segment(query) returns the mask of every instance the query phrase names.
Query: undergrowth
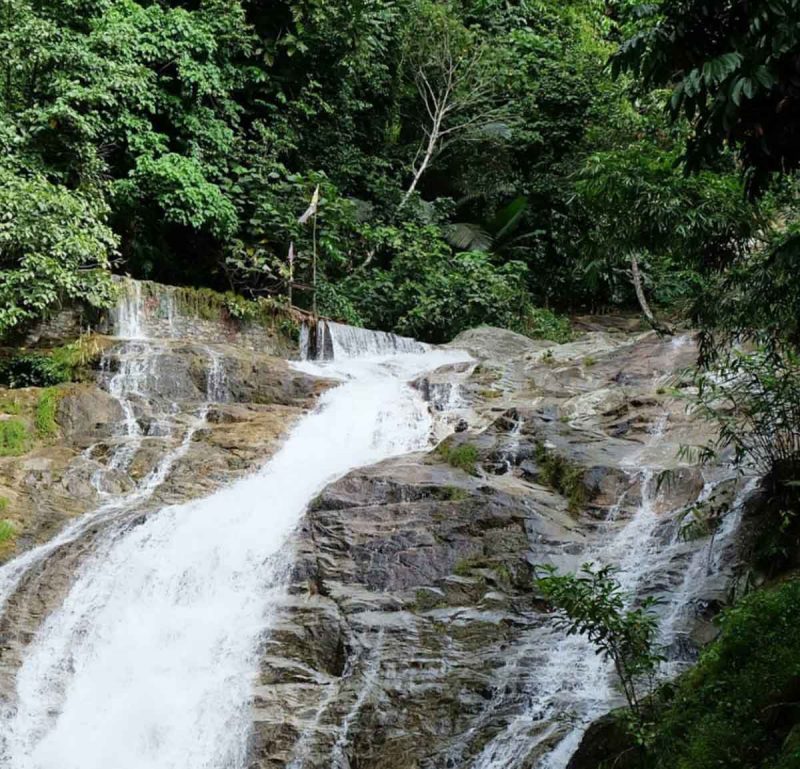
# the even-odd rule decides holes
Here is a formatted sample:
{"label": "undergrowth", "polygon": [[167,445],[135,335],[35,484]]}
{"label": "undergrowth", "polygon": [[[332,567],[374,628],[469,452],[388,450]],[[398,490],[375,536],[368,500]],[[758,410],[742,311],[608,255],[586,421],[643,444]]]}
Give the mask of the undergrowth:
{"label": "undergrowth", "polygon": [[538,442],[535,447],[535,457],[540,473],[540,478],[545,485],[556,491],[567,499],[569,513],[576,514],[582,511],[589,498],[589,493],[584,480],[584,472],[583,468],[575,464],[556,452],[548,449],[542,442]]}
{"label": "undergrowth", "polygon": [[647,764],[655,769],[716,769],[720,767],[772,769],[796,769],[800,764],[800,588],[800,579],[795,578],[771,588],[755,592],[724,613],[720,619],[721,635],[701,656],[699,663],[666,692],[667,701],[658,721],[656,738]]}
{"label": "undergrowth", "polygon": [[28,430],[25,424],[22,420],[14,418],[0,421],[0,457],[15,456],[19,456],[27,451],[29,444],[29,437]]}
{"label": "undergrowth", "polygon": [[476,466],[478,459],[478,450],[474,445],[463,443],[458,445],[454,445],[445,441],[438,446],[437,451],[442,458],[450,465],[472,475],[476,475]]}
{"label": "undergrowth", "polygon": [[56,420],[56,416],[60,394],[58,388],[51,387],[44,390],[39,397],[35,411],[34,420],[36,431],[39,437],[44,438],[52,438],[58,431]]}
{"label": "undergrowth", "polygon": [[34,387],[48,387],[71,381],[84,381],[90,377],[92,368],[96,366],[102,356],[104,347],[99,337],[89,334],[72,342],[48,351],[21,352],[6,357],[0,361],[0,385],[11,388]]}
{"label": "undergrowth", "polygon": [[575,338],[569,319],[564,316],[558,315],[546,308],[532,308],[527,311],[518,328],[520,332],[532,338],[552,341],[560,344],[568,342]]}
{"label": "undergrowth", "polygon": [[7,520],[0,520],[0,556],[7,556],[13,549],[16,543],[17,530],[13,523]]}

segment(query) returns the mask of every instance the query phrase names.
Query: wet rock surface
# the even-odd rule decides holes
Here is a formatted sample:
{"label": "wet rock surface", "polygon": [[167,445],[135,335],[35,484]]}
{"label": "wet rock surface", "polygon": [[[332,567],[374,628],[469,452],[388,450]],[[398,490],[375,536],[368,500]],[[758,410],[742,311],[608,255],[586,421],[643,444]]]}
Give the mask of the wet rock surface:
{"label": "wet rock surface", "polygon": [[[473,766],[532,767],[564,734],[532,707],[557,632],[532,586],[535,564],[577,569],[597,540],[625,527],[642,503],[644,467],[655,467],[655,547],[664,546],[664,562],[638,586],[643,594],[666,594],[680,589],[697,543],[680,543],[676,511],[690,509],[707,487],[727,474],[724,468],[694,467],[678,459],[679,446],[706,442],[709,427],[687,414],[677,375],[695,360],[691,338],[672,340],[594,322],[588,332],[565,346],[536,342],[502,330],[485,328],[465,333],[452,344],[466,347],[477,360],[472,371],[439,370],[417,384],[437,413],[460,407],[458,415],[448,417],[453,434],[431,453],[403,457],[349,474],[327,488],[314,502],[297,537],[291,585],[265,647],[255,705],[251,767],[341,767],[411,769]],[[703,597],[695,596],[684,621],[686,644],[696,643],[705,601],[717,600],[725,575]],[[554,476],[554,462],[571,469],[569,484]],[[503,753],[509,739],[522,745]]]}
{"label": "wet rock surface", "polygon": [[[653,559],[664,560],[639,586],[645,595],[679,591],[700,544],[679,541],[677,511],[689,509],[727,470],[721,467],[700,468],[678,459],[679,447],[705,443],[709,428],[687,413],[678,374],[695,360],[692,339],[662,340],[630,323],[585,319],[576,341],[556,346],[490,327],[470,330],[452,343],[471,352],[476,364],[443,367],[415,383],[437,417],[437,448],[348,473],[322,491],[310,507],[292,543],[295,555],[287,569],[287,585],[262,648],[254,698],[249,764],[251,768],[415,769],[484,766],[481,757],[514,741],[522,748],[496,767],[530,767],[559,740],[563,729],[533,707],[552,648],[562,638],[532,586],[536,564],[576,569],[599,540],[625,528],[657,481]],[[130,393],[123,408],[110,383],[131,352],[130,344],[112,349],[99,376],[104,388],[84,384],[63,388],[58,411],[59,438],[24,456],[0,459],[0,493],[12,500],[8,515],[18,527],[17,555],[66,532],[79,515],[102,508],[106,497],[149,491],[125,510],[129,527],[161,506],[202,496],[265,462],[293,423],[331,383],[294,371],[283,361],[232,345],[160,341],[158,366],[140,371],[142,398]],[[0,692],[7,692],[25,645],[71,584],[72,577],[104,532],[106,518],[100,516],[46,555],[17,585],[0,624]],[[724,598],[726,572],[692,598],[682,637],[690,647],[708,638],[706,607]],[[119,428],[132,415],[143,434],[133,440]],[[148,485],[167,454],[174,457],[161,483]],[[113,466],[126,439],[134,448],[116,470]]]}

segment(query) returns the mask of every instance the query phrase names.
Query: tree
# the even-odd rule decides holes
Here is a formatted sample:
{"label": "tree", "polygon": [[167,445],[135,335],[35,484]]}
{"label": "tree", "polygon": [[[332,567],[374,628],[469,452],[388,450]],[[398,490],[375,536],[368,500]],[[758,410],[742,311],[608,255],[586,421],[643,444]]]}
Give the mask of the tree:
{"label": "tree", "polygon": [[107,307],[115,296],[108,271],[110,257],[114,255],[117,240],[105,222],[107,209],[101,197],[94,191],[74,192],[48,181],[40,175],[25,174],[0,166],[0,338],[43,315],[62,300],[80,300],[93,307]]}
{"label": "tree", "polygon": [[636,7],[636,32],[624,42],[612,60],[615,71],[627,70],[639,76],[644,88],[663,87],[669,88],[669,109],[674,119],[683,115],[692,123],[693,133],[689,140],[687,157],[691,168],[698,169],[718,155],[725,144],[735,148],[748,174],[748,188],[752,195],[763,192],[772,173],[788,173],[800,167],[800,0],[668,0]]}
{"label": "tree", "polygon": [[572,204],[580,210],[583,228],[580,238],[593,269],[600,265],[614,265],[625,259],[630,265],[630,276],[642,311],[650,324],[658,330],[665,330],[655,317],[646,298],[640,264],[643,259],[662,266],[667,274],[694,272],[699,280],[703,274],[729,264],[746,253],[749,242],[763,221],[758,209],[746,203],[737,174],[708,171],[687,178],[676,166],[677,152],[673,145],[662,146],[652,141],[639,141],[627,147],[595,154],[589,157],[575,182],[575,197]]}
{"label": "tree", "polygon": [[414,82],[424,109],[422,129],[424,135],[412,164],[412,179],[400,202],[400,209],[406,205],[422,177],[435,158],[454,143],[489,132],[495,135],[507,135],[510,131],[511,112],[507,100],[498,91],[490,57],[491,44],[480,39],[475,33],[457,26],[449,16],[436,12],[424,16],[419,32],[427,37],[411,57]]}
{"label": "tree", "polygon": [[555,567],[539,566],[536,586],[559,613],[558,622],[570,635],[579,634],[585,636],[596,648],[597,653],[612,661],[627,701],[639,726],[643,726],[645,718],[642,705],[643,682],[647,684],[646,692],[651,691],[654,676],[664,657],[656,650],[657,620],[652,610],[658,600],[649,596],[633,609],[628,607],[628,602],[610,566],[596,567],[590,563],[585,563],[578,574],[558,574]]}

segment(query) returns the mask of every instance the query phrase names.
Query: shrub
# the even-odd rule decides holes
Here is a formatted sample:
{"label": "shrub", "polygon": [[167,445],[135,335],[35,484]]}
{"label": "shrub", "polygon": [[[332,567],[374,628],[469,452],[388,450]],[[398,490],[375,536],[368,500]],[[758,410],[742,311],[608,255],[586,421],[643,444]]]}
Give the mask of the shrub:
{"label": "shrub", "polygon": [[62,299],[78,299],[96,307],[108,307],[114,297],[108,269],[109,257],[115,251],[117,239],[104,222],[108,209],[99,195],[76,192],[36,174],[24,175],[0,165],[0,269],[4,275],[0,287],[0,338],[8,332],[43,316]]}
{"label": "shrub", "polygon": [[103,347],[97,336],[86,335],[73,342],[57,348],[48,353],[42,352],[20,353],[0,361],[0,384],[11,388],[32,387],[48,387],[71,381],[82,381],[89,376],[89,369],[99,361],[103,352]]}
{"label": "shrub", "polygon": [[351,312],[369,327],[389,329],[430,342],[446,342],[463,330],[482,324],[518,328],[529,307],[529,297],[526,287],[527,267],[522,263],[514,260],[498,266],[488,254],[480,252],[453,253],[436,225],[420,226],[406,223],[400,227],[381,226],[364,230],[367,246],[376,254],[375,259],[388,266],[354,274],[337,284],[336,289],[339,303],[346,300]]}
{"label": "shrub", "polygon": [[560,613],[557,620],[569,635],[578,634],[585,636],[604,657],[612,661],[635,720],[636,734],[640,742],[648,742],[648,737],[645,731],[645,714],[642,706],[643,682],[647,683],[647,690],[651,689],[655,673],[663,658],[656,650],[657,618],[651,610],[657,602],[655,598],[647,598],[638,606],[630,608],[620,585],[613,575],[612,566],[596,567],[589,563],[583,565],[579,573],[559,575],[553,566],[538,566],[536,585],[546,598]]}
{"label": "shrub", "polygon": [[49,355],[42,353],[23,353],[0,361],[0,384],[12,388],[49,386],[61,383],[69,380],[70,375],[69,371]]}
{"label": "shrub", "polygon": [[752,352],[733,350],[721,359],[713,370],[700,372],[697,377],[698,393],[697,403],[703,415],[717,423],[719,432],[716,442],[709,450],[733,448],[737,462],[753,463],[763,474],[782,468],[792,471],[800,467],[800,357],[790,349],[761,348]]}
{"label": "shrub", "polygon": [[548,309],[530,307],[526,312],[515,329],[531,338],[548,340],[558,343],[565,343],[571,341],[574,336],[570,322],[567,317],[558,315]]}
{"label": "shrub", "polygon": [[470,444],[463,443],[458,445],[454,445],[447,442],[442,442],[437,449],[441,457],[452,466],[462,470],[471,475],[476,475],[476,466],[478,459],[478,451],[476,447]]}
{"label": "shrub", "polygon": [[575,514],[580,512],[587,502],[589,497],[589,492],[584,481],[584,470],[561,455],[549,449],[541,442],[537,442],[535,449],[535,456],[540,473],[540,477],[543,483],[559,493],[567,499],[569,512]]}
{"label": "shrub", "polygon": [[27,451],[29,444],[28,430],[24,422],[18,419],[0,420],[0,456],[19,456]]}
{"label": "shrub", "polygon": [[16,528],[9,520],[0,520],[0,549],[4,549],[9,543],[13,543],[16,537]]}

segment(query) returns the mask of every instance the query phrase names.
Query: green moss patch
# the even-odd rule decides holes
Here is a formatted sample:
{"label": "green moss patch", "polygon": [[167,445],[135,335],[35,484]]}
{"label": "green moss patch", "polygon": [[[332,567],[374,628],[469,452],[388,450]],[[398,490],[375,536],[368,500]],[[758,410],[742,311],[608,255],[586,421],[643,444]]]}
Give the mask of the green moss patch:
{"label": "green moss patch", "polygon": [[466,443],[455,445],[449,442],[445,441],[438,446],[437,453],[449,464],[471,475],[475,475],[477,471],[478,451],[474,445]]}
{"label": "green moss patch", "polygon": [[0,421],[0,457],[18,456],[24,453],[29,449],[30,441],[27,425],[20,419],[14,418]]}

